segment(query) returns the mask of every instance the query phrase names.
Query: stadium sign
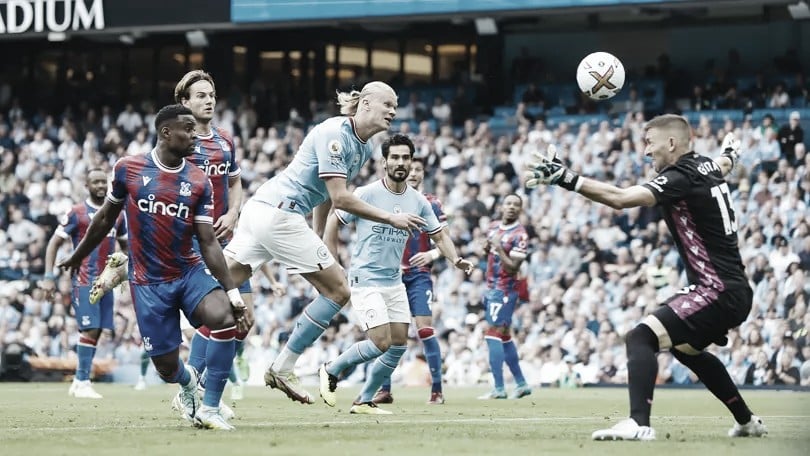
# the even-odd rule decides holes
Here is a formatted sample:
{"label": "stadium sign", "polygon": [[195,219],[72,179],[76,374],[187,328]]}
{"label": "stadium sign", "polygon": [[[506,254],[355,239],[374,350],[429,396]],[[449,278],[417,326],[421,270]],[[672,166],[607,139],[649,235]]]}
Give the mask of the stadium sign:
{"label": "stadium sign", "polygon": [[0,34],[18,34],[28,32],[59,32],[95,29],[100,30],[105,29],[105,18],[102,0],[0,0]]}

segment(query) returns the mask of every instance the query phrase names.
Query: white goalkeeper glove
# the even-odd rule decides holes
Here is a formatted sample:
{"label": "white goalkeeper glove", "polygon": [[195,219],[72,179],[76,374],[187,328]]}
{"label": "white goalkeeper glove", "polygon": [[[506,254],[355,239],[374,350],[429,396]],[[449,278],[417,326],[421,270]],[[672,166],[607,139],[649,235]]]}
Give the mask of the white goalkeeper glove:
{"label": "white goalkeeper glove", "polygon": [[739,155],[741,144],[739,140],[735,136],[733,132],[728,132],[725,136],[722,142],[721,147],[722,152],[721,156],[727,157],[731,162],[733,168],[737,162]]}
{"label": "white goalkeeper glove", "polygon": [[553,144],[548,146],[546,156],[538,152],[533,152],[534,161],[528,164],[527,169],[524,173],[525,187],[534,188],[541,184],[548,185],[556,184],[568,190],[575,191],[580,179],[579,175],[564,166],[561,160],[556,157],[556,148]]}

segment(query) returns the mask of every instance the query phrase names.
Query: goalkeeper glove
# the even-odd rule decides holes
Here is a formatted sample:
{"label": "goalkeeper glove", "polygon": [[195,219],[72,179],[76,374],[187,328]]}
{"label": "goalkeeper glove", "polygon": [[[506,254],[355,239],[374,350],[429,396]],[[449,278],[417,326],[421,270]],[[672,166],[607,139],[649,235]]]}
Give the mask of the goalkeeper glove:
{"label": "goalkeeper glove", "polygon": [[528,169],[524,174],[526,187],[530,188],[534,188],[541,184],[549,185],[554,184],[571,191],[575,191],[580,178],[578,174],[565,167],[560,159],[556,157],[556,147],[549,144],[546,155],[536,152],[533,153],[535,161],[529,164]]}
{"label": "goalkeeper glove", "polygon": [[728,132],[725,136],[722,142],[721,148],[722,152],[721,156],[726,157],[731,161],[731,167],[734,167],[738,159],[741,145],[739,140],[735,136],[732,132]]}

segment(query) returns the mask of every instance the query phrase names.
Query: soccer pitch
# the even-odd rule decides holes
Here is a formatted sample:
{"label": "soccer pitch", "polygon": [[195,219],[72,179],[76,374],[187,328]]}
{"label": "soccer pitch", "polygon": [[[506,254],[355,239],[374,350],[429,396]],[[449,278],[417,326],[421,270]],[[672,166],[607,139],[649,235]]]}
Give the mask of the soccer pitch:
{"label": "soccer pitch", "polygon": [[658,390],[652,416],[659,440],[653,442],[592,442],[589,435],[593,430],[609,426],[627,415],[627,391],[622,388],[591,388],[576,390],[536,389],[532,395],[520,400],[479,401],[475,397],[484,392],[483,388],[446,389],[447,404],[440,406],[426,406],[427,389],[394,388],[395,403],[384,407],[396,413],[389,416],[360,416],[348,414],[348,408],[359,387],[339,388],[339,407],[331,408],[320,402],[310,406],[293,403],[276,390],[247,387],[245,399],[234,404],[236,432],[226,433],[194,429],[169,408],[176,386],[160,385],[138,393],[128,386],[99,384],[96,389],[106,397],[102,400],[80,400],[67,397],[68,384],[5,384],[0,384],[0,455],[181,455],[216,454],[319,455],[483,455],[598,454],[602,456],[639,454],[670,455],[698,454],[713,455],[807,455],[810,451],[810,393],[775,391],[743,391],[753,410],[763,418],[771,433],[763,439],[731,439],[725,436],[733,421],[724,407],[705,390]]}

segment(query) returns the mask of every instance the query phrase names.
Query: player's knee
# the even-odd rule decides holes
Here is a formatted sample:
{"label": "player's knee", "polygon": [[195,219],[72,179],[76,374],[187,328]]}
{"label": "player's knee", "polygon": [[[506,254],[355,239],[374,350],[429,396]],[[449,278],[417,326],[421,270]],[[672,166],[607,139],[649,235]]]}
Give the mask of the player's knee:
{"label": "player's knee", "polygon": [[351,295],[350,289],[348,285],[344,280],[340,283],[335,285],[328,296],[333,301],[338,304],[342,306],[349,302]]}
{"label": "player's knee", "polygon": [[165,381],[171,383],[173,382],[175,377],[176,377],[179,366],[176,360],[172,361],[164,360],[154,360],[153,364],[159,376]]}
{"label": "player's knee", "polygon": [[628,331],[626,338],[626,348],[629,355],[634,347],[647,346],[651,347],[657,352],[659,348],[658,339],[654,332],[646,325],[641,324]]}
{"label": "player's knee", "polygon": [[386,352],[392,344],[392,342],[390,334],[384,334],[370,337],[372,342],[381,352]]}
{"label": "player's knee", "polygon": [[218,306],[207,309],[203,322],[211,331],[225,329],[236,325],[236,323],[230,305],[225,305],[223,306]]}
{"label": "player's knee", "polygon": [[101,329],[99,328],[92,328],[85,330],[81,331],[81,335],[84,337],[97,341],[99,338],[101,334]]}

